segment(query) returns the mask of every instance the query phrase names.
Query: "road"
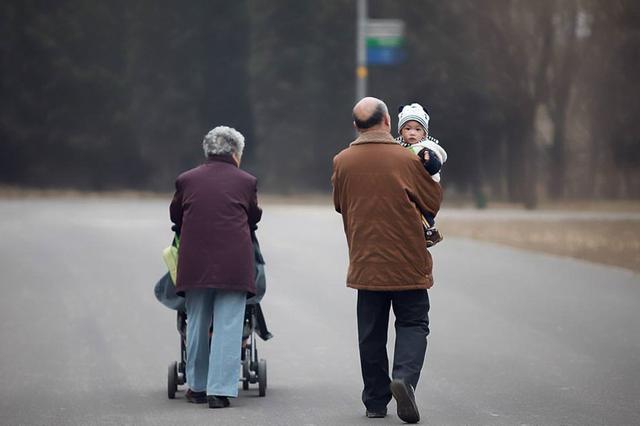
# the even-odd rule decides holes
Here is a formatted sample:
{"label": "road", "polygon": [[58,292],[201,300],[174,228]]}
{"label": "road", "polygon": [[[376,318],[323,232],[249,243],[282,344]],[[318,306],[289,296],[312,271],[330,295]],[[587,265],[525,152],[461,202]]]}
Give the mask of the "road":
{"label": "road", "polygon": [[[159,252],[169,243],[168,200],[146,199],[64,199],[0,200],[0,254],[2,297],[0,301],[0,425],[199,425],[401,425],[392,404],[385,420],[366,420],[360,400],[361,382],[356,344],[355,293],[344,285],[347,255],[340,217],[328,207],[267,205],[259,234],[267,264],[268,293],[262,305],[275,339],[260,344],[261,357],[268,360],[269,384],[266,398],[257,397],[257,390],[242,391],[230,409],[214,410],[186,403],[181,392],[174,401],[166,398],[166,369],[179,355],[174,313],[156,302],[151,288],[165,270]],[[436,285],[430,293],[432,308],[428,355],[417,394],[424,425],[640,425],[640,275],[624,270],[450,237],[434,249]]]}

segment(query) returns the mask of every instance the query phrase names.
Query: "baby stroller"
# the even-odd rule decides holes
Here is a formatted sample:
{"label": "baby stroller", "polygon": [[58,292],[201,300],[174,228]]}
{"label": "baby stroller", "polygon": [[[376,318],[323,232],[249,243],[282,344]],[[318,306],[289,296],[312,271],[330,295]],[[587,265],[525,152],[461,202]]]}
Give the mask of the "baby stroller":
{"label": "baby stroller", "polygon": [[[252,239],[254,248],[255,270],[257,294],[247,300],[245,312],[241,353],[242,374],[240,379],[243,390],[248,390],[250,384],[258,384],[258,392],[261,397],[266,395],[267,381],[267,361],[258,357],[257,342],[256,335],[265,341],[274,337],[268,330],[261,307],[260,302],[266,291],[266,280],[264,272],[264,262],[257,239],[252,231]],[[177,328],[180,338],[180,361],[174,361],[169,366],[167,379],[167,394],[169,399],[174,399],[179,385],[186,384],[186,354],[187,316],[183,297],[179,296],[175,293],[175,286],[169,272],[158,281],[155,287],[156,298],[164,305],[177,311]]]}

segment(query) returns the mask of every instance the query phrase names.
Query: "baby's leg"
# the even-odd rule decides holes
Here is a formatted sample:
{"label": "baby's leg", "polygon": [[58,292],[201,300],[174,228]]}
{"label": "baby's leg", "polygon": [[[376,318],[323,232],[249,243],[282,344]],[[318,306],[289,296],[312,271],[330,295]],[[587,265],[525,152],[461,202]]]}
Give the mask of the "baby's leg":
{"label": "baby's leg", "polygon": [[431,228],[435,226],[435,216],[428,213],[423,216],[422,215],[423,226],[424,224],[426,228]]}

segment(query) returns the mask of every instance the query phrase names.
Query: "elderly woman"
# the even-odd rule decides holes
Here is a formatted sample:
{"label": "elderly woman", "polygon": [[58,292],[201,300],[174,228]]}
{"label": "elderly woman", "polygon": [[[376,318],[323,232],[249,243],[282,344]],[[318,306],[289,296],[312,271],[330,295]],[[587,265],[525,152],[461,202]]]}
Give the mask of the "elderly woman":
{"label": "elderly woman", "polygon": [[[187,354],[186,377],[189,388],[186,394],[187,399],[194,403],[208,403],[210,408],[229,407],[229,397],[236,397],[238,393],[242,334],[246,297],[256,293],[251,234],[262,214],[257,202],[257,179],[239,168],[244,146],[244,137],[234,129],[219,125],[204,137],[203,146],[206,163],[177,176],[175,194],[170,206],[170,217],[174,224],[173,229],[180,237],[176,291],[185,296],[187,316]],[[209,346],[209,327],[213,323],[213,334]]]}

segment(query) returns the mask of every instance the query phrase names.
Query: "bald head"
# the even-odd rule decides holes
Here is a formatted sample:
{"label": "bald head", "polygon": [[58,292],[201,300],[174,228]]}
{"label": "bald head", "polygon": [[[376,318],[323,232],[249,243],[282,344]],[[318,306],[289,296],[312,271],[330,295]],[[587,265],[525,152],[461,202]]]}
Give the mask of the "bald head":
{"label": "bald head", "polygon": [[353,109],[353,113],[354,125],[359,132],[365,132],[371,130],[380,130],[387,127],[390,131],[390,118],[386,104],[382,100],[372,97],[366,97],[357,102]]}

